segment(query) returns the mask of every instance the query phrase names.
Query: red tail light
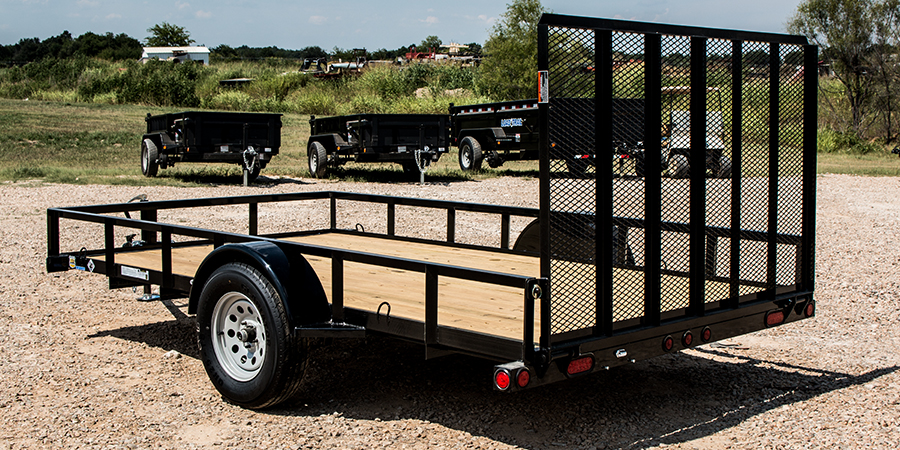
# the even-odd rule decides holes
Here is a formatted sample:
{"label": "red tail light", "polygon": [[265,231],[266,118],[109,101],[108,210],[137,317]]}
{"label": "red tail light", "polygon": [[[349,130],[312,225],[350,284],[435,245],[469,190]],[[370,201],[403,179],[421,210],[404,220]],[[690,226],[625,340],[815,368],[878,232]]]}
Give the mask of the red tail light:
{"label": "red tail light", "polygon": [[665,352],[671,351],[674,347],[674,339],[670,336],[666,336],[663,341],[663,348]]}
{"label": "red tail light", "polygon": [[498,370],[495,374],[495,387],[501,390],[507,390],[510,386],[510,381],[511,381],[509,372],[505,370]]}
{"label": "red tail light", "polygon": [[783,311],[774,311],[767,314],[765,318],[765,323],[767,327],[769,327],[782,324],[785,319],[785,315]]}
{"label": "red tail light", "polygon": [[574,359],[568,364],[567,371],[568,375],[575,375],[587,372],[593,368],[594,364],[594,360],[592,356],[585,356],[578,358]]}
{"label": "red tail light", "polygon": [[526,369],[521,369],[516,376],[516,380],[518,387],[523,388],[527,387],[530,382],[530,372]]}
{"label": "red tail light", "polygon": [[810,300],[804,309],[804,314],[808,319],[808,317],[812,317],[815,313],[815,306],[814,302]]}
{"label": "red tail light", "polygon": [[685,347],[689,347],[692,345],[693,341],[693,337],[692,333],[688,330],[683,334],[682,339],[682,343]]}
{"label": "red tail light", "polygon": [[706,327],[702,330],[701,334],[701,338],[703,342],[708,342],[710,341],[712,336],[712,332],[710,328]]}

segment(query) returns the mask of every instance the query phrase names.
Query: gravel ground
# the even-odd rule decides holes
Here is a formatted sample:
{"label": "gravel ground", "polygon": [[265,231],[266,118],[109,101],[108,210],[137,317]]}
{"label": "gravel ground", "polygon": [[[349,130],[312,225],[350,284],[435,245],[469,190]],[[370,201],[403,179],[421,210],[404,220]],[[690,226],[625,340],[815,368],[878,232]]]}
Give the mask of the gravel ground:
{"label": "gravel ground", "polygon": [[[130,289],[108,290],[104,277],[75,272],[48,275],[43,268],[46,249],[45,212],[47,207],[119,202],[145,192],[151,200],[321,190],[341,190],[508,204],[535,206],[537,181],[511,178],[443,184],[350,184],[304,180],[272,180],[267,186],[202,188],[75,186],[17,183],[0,185],[0,268],[0,346],[5,352],[0,364],[0,449],[39,448],[286,448],[527,448],[531,449],[682,448],[897,448],[900,442],[900,298],[900,253],[894,248],[900,240],[900,178],[818,177],[817,318],[727,341],[725,346],[708,345],[582,378],[508,396],[491,392],[487,379],[492,363],[457,355],[425,361],[421,346],[379,338],[340,342],[315,350],[305,394],[295,401],[267,411],[248,411],[223,402],[206,377],[195,346],[195,324],[183,301],[139,302]],[[239,215],[210,209],[193,217],[160,217],[182,223],[241,228]],[[316,210],[261,210],[266,226],[280,227],[278,220],[322,221]],[[398,227],[413,233],[434,218],[414,217]],[[63,235],[96,238],[91,230],[64,227]],[[482,235],[478,226],[458,226],[476,240]]]}

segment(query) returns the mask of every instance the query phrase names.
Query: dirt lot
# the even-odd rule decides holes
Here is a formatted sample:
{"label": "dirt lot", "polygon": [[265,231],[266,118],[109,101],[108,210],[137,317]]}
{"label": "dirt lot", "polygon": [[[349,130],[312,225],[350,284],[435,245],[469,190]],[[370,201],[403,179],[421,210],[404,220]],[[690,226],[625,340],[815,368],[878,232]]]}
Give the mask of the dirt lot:
{"label": "dirt lot", "polygon": [[[680,448],[897,448],[900,443],[900,254],[900,179],[823,176],[818,178],[817,275],[817,318],[743,337],[719,346],[708,345],[576,380],[508,396],[494,393],[487,383],[492,363],[458,355],[426,361],[421,347],[379,338],[341,342],[316,350],[305,394],[295,402],[257,413],[224,403],[208,380],[196,353],[194,317],[187,316],[184,302],[138,302],[130,289],[108,290],[104,277],[77,272],[46,274],[46,207],[120,202],[145,192],[151,200],[318,190],[341,190],[536,206],[537,181],[510,178],[420,186],[413,184],[386,185],[280,180],[258,187],[150,188],[45,185],[25,183],[0,185],[0,268],[0,345],[6,353],[0,364],[0,448],[269,448],[527,448],[531,449]],[[205,216],[176,219],[201,224],[229,220],[210,211]],[[298,211],[292,217],[313,220],[315,213]],[[65,233],[84,234],[89,231],[65,229]],[[288,216],[275,210],[268,216]]]}

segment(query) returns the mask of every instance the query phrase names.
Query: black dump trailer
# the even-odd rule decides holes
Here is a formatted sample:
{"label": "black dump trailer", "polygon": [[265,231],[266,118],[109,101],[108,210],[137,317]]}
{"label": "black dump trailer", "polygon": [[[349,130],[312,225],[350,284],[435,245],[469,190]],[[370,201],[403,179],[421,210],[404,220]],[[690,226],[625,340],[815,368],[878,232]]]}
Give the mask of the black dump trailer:
{"label": "black dump trailer", "polygon": [[538,105],[536,99],[460,106],[450,106],[452,144],[459,149],[459,166],[462,171],[480,170],[484,161],[492,168],[500,167],[507,160],[537,160],[539,156],[538,145]]}
{"label": "black dump trailer", "polygon": [[[539,160],[539,112],[537,99],[458,106],[450,106],[452,144],[458,147],[459,166],[462,171],[479,170],[486,161],[491,168],[499,167],[508,160]],[[612,105],[613,139],[609,148],[613,161],[621,167],[626,160],[633,159],[637,176],[643,176],[643,99],[615,98]],[[586,146],[573,145],[568,147],[571,151],[566,163],[574,176],[585,176],[588,167],[595,163],[597,150]],[[580,108],[591,108],[594,100],[590,98],[567,99],[571,104],[578,104]],[[573,130],[588,129],[590,124],[586,122],[577,125]]]}
{"label": "black dump trailer", "polygon": [[[578,377],[716,341],[807,319],[815,315],[814,278],[817,82],[817,49],[800,36],[733,31],[545,14],[538,25],[538,60],[542,90],[538,106],[540,169],[538,209],[338,192],[321,192],[143,202],[48,209],[48,272],[76,269],[107,275],[110,288],[156,285],[162,298],[187,297],[188,313],[197,315],[200,357],[213,384],[227,400],[252,409],[282,403],[301,389],[311,342],[379,335],[422,343],[426,359],[459,352],[495,361],[492,372],[483,374],[497,392],[515,392]],[[706,84],[724,87],[722,116],[733,177],[713,179],[700,169],[683,178],[662,178],[662,82],[675,72],[691,89],[691,143],[705,142]],[[645,177],[618,177],[604,169],[592,177],[573,177],[567,166],[576,150],[614,141],[612,111],[616,98],[643,99]],[[184,208],[230,208],[221,229],[158,221],[159,217],[184,217]],[[323,211],[320,225],[291,220],[297,230],[261,233],[277,207],[285,211]],[[472,243],[457,237],[471,214],[496,218],[494,239]],[[404,217],[443,231],[401,236],[396,223]],[[784,54],[802,53],[804,70],[798,78],[783,61]],[[685,54],[691,63],[672,71],[664,56]],[[623,52],[640,61],[626,68],[612,61]],[[121,236],[136,228],[141,240],[120,247]],[[704,153],[689,154],[689,167],[704,167]],[[747,54],[769,54],[764,72]],[[234,214],[245,214],[247,221],[235,231]]]}
{"label": "black dump trailer", "polygon": [[279,151],[281,138],[281,114],[265,113],[245,113],[194,111],[146,116],[147,130],[141,145],[141,161],[142,173],[149,177],[156,176],[160,168],[171,167],[180,162],[229,163],[240,165],[244,169],[246,181],[253,181]]}
{"label": "black dump trailer", "polygon": [[328,167],[335,167],[350,162],[387,162],[400,164],[405,172],[417,174],[449,150],[449,117],[439,114],[356,114],[320,118],[310,117],[310,137],[307,145],[309,170],[312,176],[320,178],[326,175]]}

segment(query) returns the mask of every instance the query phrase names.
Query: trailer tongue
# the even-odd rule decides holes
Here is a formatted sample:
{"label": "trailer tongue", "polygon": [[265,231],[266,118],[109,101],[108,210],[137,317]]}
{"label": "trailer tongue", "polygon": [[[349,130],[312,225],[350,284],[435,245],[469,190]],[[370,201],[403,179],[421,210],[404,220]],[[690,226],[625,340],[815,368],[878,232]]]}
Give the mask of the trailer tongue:
{"label": "trailer tongue", "polygon": [[[817,49],[799,37],[544,14],[539,27],[539,69],[546,84],[539,101],[540,209],[335,192],[301,193],[133,203],[48,209],[48,272],[76,269],[105,274],[111,288],[158,285],[161,297],[189,297],[189,313],[197,314],[201,358],[213,384],[228,400],[248,408],[262,408],[282,402],[302,388],[310,339],[385,335],[422,343],[427,359],[457,352],[497,361],[490,379],[495,390],[510,392],[559,381],[815,316],[814,282]],[[598,155],[616,136],[614,113],[617,99],[640,99],[646,176],[622,178],[607,170],[573,172],[579,155]],[[684,178],[662,178],[663,86],[690,86],[688,166]],[[267,216],[259,208],[289,202],[327,209],[328,224],[263,235],[259,231]],[[707,177],[707,86],[721,88],[721,153],[731,161],[732,178]],[[247,217],[243,233],[158,221],[159,217],[179,217],[179,210],[215,206]],[[495,244],[463,243],[456,237],[470,212],[495,217]],[[427,238],[403,237],[396,232],[398,216],[420,219],[442,217],[443,229]],[[61,242],[62,221],[76,221],[103,237],[103,248],[89,249],[81,242]],[[381,208],[383,221],[372,225],[353,216],[363,206]],[[805,69],[799,77],[782,63],[785,54],[801,53]],[[140,229],[141,246],[117,247],[116,236]],[[764,66],[743,56],[750,52],[770,55]],[[627,64],[616,62],[622,54],[631,55]],[[139,219],[123,216],[139,210]]]}

